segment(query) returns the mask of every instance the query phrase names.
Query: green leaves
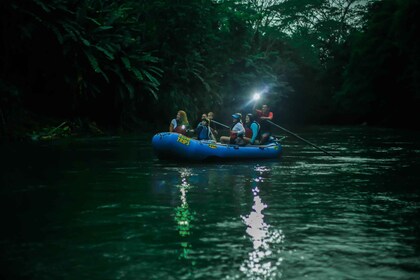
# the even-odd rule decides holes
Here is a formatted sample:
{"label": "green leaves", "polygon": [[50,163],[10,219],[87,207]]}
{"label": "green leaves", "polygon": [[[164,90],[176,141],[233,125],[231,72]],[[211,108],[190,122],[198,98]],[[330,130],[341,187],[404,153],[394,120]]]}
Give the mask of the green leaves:
{"label": "green leaves", "polygon": [[[74,64],[80,66],[73,72],[84,72],[83,77],[87,84],[86,93],[89,94],[90,83],[98,83],[89,71],[89,68],[103,77],[106,82],[110,83],[110,74],[118,69],[121,62],[127,71],[117,75],[119,81],[112,81],[132,85],[126,86],[128,95],[132,95],[136,83],[144,83],[143,75],[147,77],[147,86],[143,85],[146,93],[150,87],[157,89],[159,85],[158,79],[161,73],[161,69],[155,66],[148,71],[148,69],[159,61],[148,52],[142,51],[142,47],[137,40],[139,36],[138,23],[135,19],[137,7],[136,1],[127,2],[123,4],[117,4],[113,1],[102,1],[101,3],[92,1],[82,1],[75,5],[76,1],[69,1],[55,0],[51,1],[33,0],[43,11],[31,11],[30,14],[46,28],[54,33],[59,43],[63,45],[64,56],[81,58],[85,56],[90,67],[83,67],[84,61],[79,60]],[[150,93],[157,99],[156,92]],[[121,56],[120,60],[114,59]],[[89,77],[93,78],[89,83]],[[97,84],[95,86],[104,87]]]}
{"label": "green leaves", "polygon": [[[193,117],[207,110],[235,110],[244,105],[254,90],[264,88],[272,106],[285,108],[284,102],[316,106],[321,102],[331,102],[333,93],[339,89],[343,73],[355,76],[348,81],[365,82],[364,75],[357,76],[357,69],[364,68],[380,74],[359,61],[362,55],[371,56],[378,63],[387,61],[386,54],[398,50],[409,67],[401,78],[412,87],[419,88],[418,78],[416,48],[411,32],[400,32],[405,29],[411,30],[404,14],[416,19],[415,9],[409,9],[409,4],[398,3],[401,8],[387,29],[395,43],[380,44],[385,39],[373,32],[375,43],[367,41],[369,46],[376,46],[375,51],[359,46],[352,54],[352,62],[347,66],[349,42],[367,21],[365,0],[281,0],[253,1],[221,0],[216,1],[164,0],[153,1],[135,0],[118,1],[110,0],[9,0],[16,29],[6,32],[20,52],[12,58],[7,58],[11,51],[2,56],[7,63],[7,69],[14,65],[14,60],[21,58],[20,68],[31,67],[23,80],[30,80],[28,88],[35,86],[48,91],[50,100],[64,96],[70,111],[77,114],[104,111],[106,116],[110,110],[114,119],[129,119],[129,115],[154,120],[153,114],[158,109],[164,113],[161,118],[167,118],[182,107]],[[383,29],[389,21],[388,13],[378,13],[379,18],[369,23]],[[351,91],[352,85],[346,82],[344,89]],[[343,92],[337,99],[347,95]],[[14,84],[25,84],[19,81]]]}

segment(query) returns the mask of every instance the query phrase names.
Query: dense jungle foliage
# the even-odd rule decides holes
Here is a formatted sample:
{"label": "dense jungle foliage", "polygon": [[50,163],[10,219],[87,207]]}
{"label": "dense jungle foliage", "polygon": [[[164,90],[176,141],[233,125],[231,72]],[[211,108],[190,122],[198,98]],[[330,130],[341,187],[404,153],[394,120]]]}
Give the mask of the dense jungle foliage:
{"label": "dense jungle foliage", "polygon": [[270,103],[277,123],[367,124],[380,125],[407,126],[414,117],[420,98],[419,37],[420,1],[412,0],[125,0],[2,0],[0,6],[1,21],[0,72],[0,138],[12,138],[49,125],[53,128],[64,122],[79,127],[121,128],[125,130],[165,129],[178,110],[187,110],[190,120],[195,120],[202,112],[215,111],[218,120],[229,121],[231,112],[251,110],[250,98],[254,92],[263,92],[264,102]]}

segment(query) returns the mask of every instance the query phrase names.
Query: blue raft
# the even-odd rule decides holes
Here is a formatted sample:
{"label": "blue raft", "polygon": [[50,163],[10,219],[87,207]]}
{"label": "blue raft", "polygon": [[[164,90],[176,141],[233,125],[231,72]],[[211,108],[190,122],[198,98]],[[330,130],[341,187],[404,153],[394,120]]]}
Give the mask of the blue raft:
{"label": "blue raft", "polygon": [[217,143],[213,141],[193,139],[177,133],[163,132],[153,136],[152,141],[152,145],[155,153],[159,159],[170,159],[192,161],[201,161],[234,160],[257,159],[272,159],[279,158],[283,147],[278,142],[265,145],[251,145],[243,146]]}

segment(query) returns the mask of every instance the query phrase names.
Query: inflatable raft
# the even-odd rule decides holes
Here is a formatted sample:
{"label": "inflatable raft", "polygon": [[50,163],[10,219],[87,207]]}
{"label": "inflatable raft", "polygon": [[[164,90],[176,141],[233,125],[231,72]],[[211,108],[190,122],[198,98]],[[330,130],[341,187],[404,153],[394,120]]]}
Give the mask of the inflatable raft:
{"label": "inflatable raft", "polygon": [[192,161],[206,161],[229,160],[262,159],[274,159],[280,156],[282,149],[281,145],[277,142],[264,145],[252,145],[242,146],[227,144],[222,144],[207,140],[198,140],[187,137],[181,134],[168,132],[162,132],[153,136],[152,141],[152,145],[155,153],[159,159],[168,159]]}

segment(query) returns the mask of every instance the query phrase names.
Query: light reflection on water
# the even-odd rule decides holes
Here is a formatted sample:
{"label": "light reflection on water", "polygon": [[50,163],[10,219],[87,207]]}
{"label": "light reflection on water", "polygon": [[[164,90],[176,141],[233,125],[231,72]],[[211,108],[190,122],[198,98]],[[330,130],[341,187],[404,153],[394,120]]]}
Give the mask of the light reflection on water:
{"label": "light reflection on water", "polygon": [[180,259],[188,259],[192,246],[186,238],[191,234],[191,224],[194,218],[194,216],[189,207],[187,200],[187,192],[193,187],[189,184],[188,179],[192,174],[191,169],[186,168],[182,168],[179,171],[178,170],[181,182],[177,187],[180,192],[180,199],[181,205],[175,208],[175,220],[177,224],[178,233],[182,239],[184,240],[180,242],[181,248],[181,252],[179,256]]}
{"label": "light reflection on water", "polygon": [[0,233],[2,249],[1,265],[6,269],[3,279],[88,279],[93,280],[116,279],[400,279],[420,279],[419,235],[420,197],[419,188],[418,138],[414,133],[405,137],[387,130],[317,128],[300,135],[315,143],[339,151],[334,159],[290,139],[286,139],[283,158],[279,161],[255,163],[191,164],[158,161],[152,154],[149,137],[134,141],[129,139],[82,141],[66,145],[57,144],[25,147],[0,153],[5,159],[0,184],[2,192],[1,214],[4,227]]}
{"label": "light reflection on water", "polygon": [[259,185],[264,182],[263,173],[271,171],[270,168],[262,166],[256,166],[253,173],[254,177],[252,181],[251,188],[254,202],[250,214],[241,217],[247,227],[246,232],[251,238],[253,245],[253,250],[248,253],[248,257],[240,267],[240,271],[243,272],[248,279],[273,279],[277,277],[281,277],[281,270],[280,268],[282,260],[279,256],[280,250],[274,253],[274,258],[273,255],[273,244],[277,249],[282,242],[283,244],[284,236],[281,229],[274,229],[264,222],[264,214],[261,212],[269,206],[264,203],[259,195],[260,192]]}

